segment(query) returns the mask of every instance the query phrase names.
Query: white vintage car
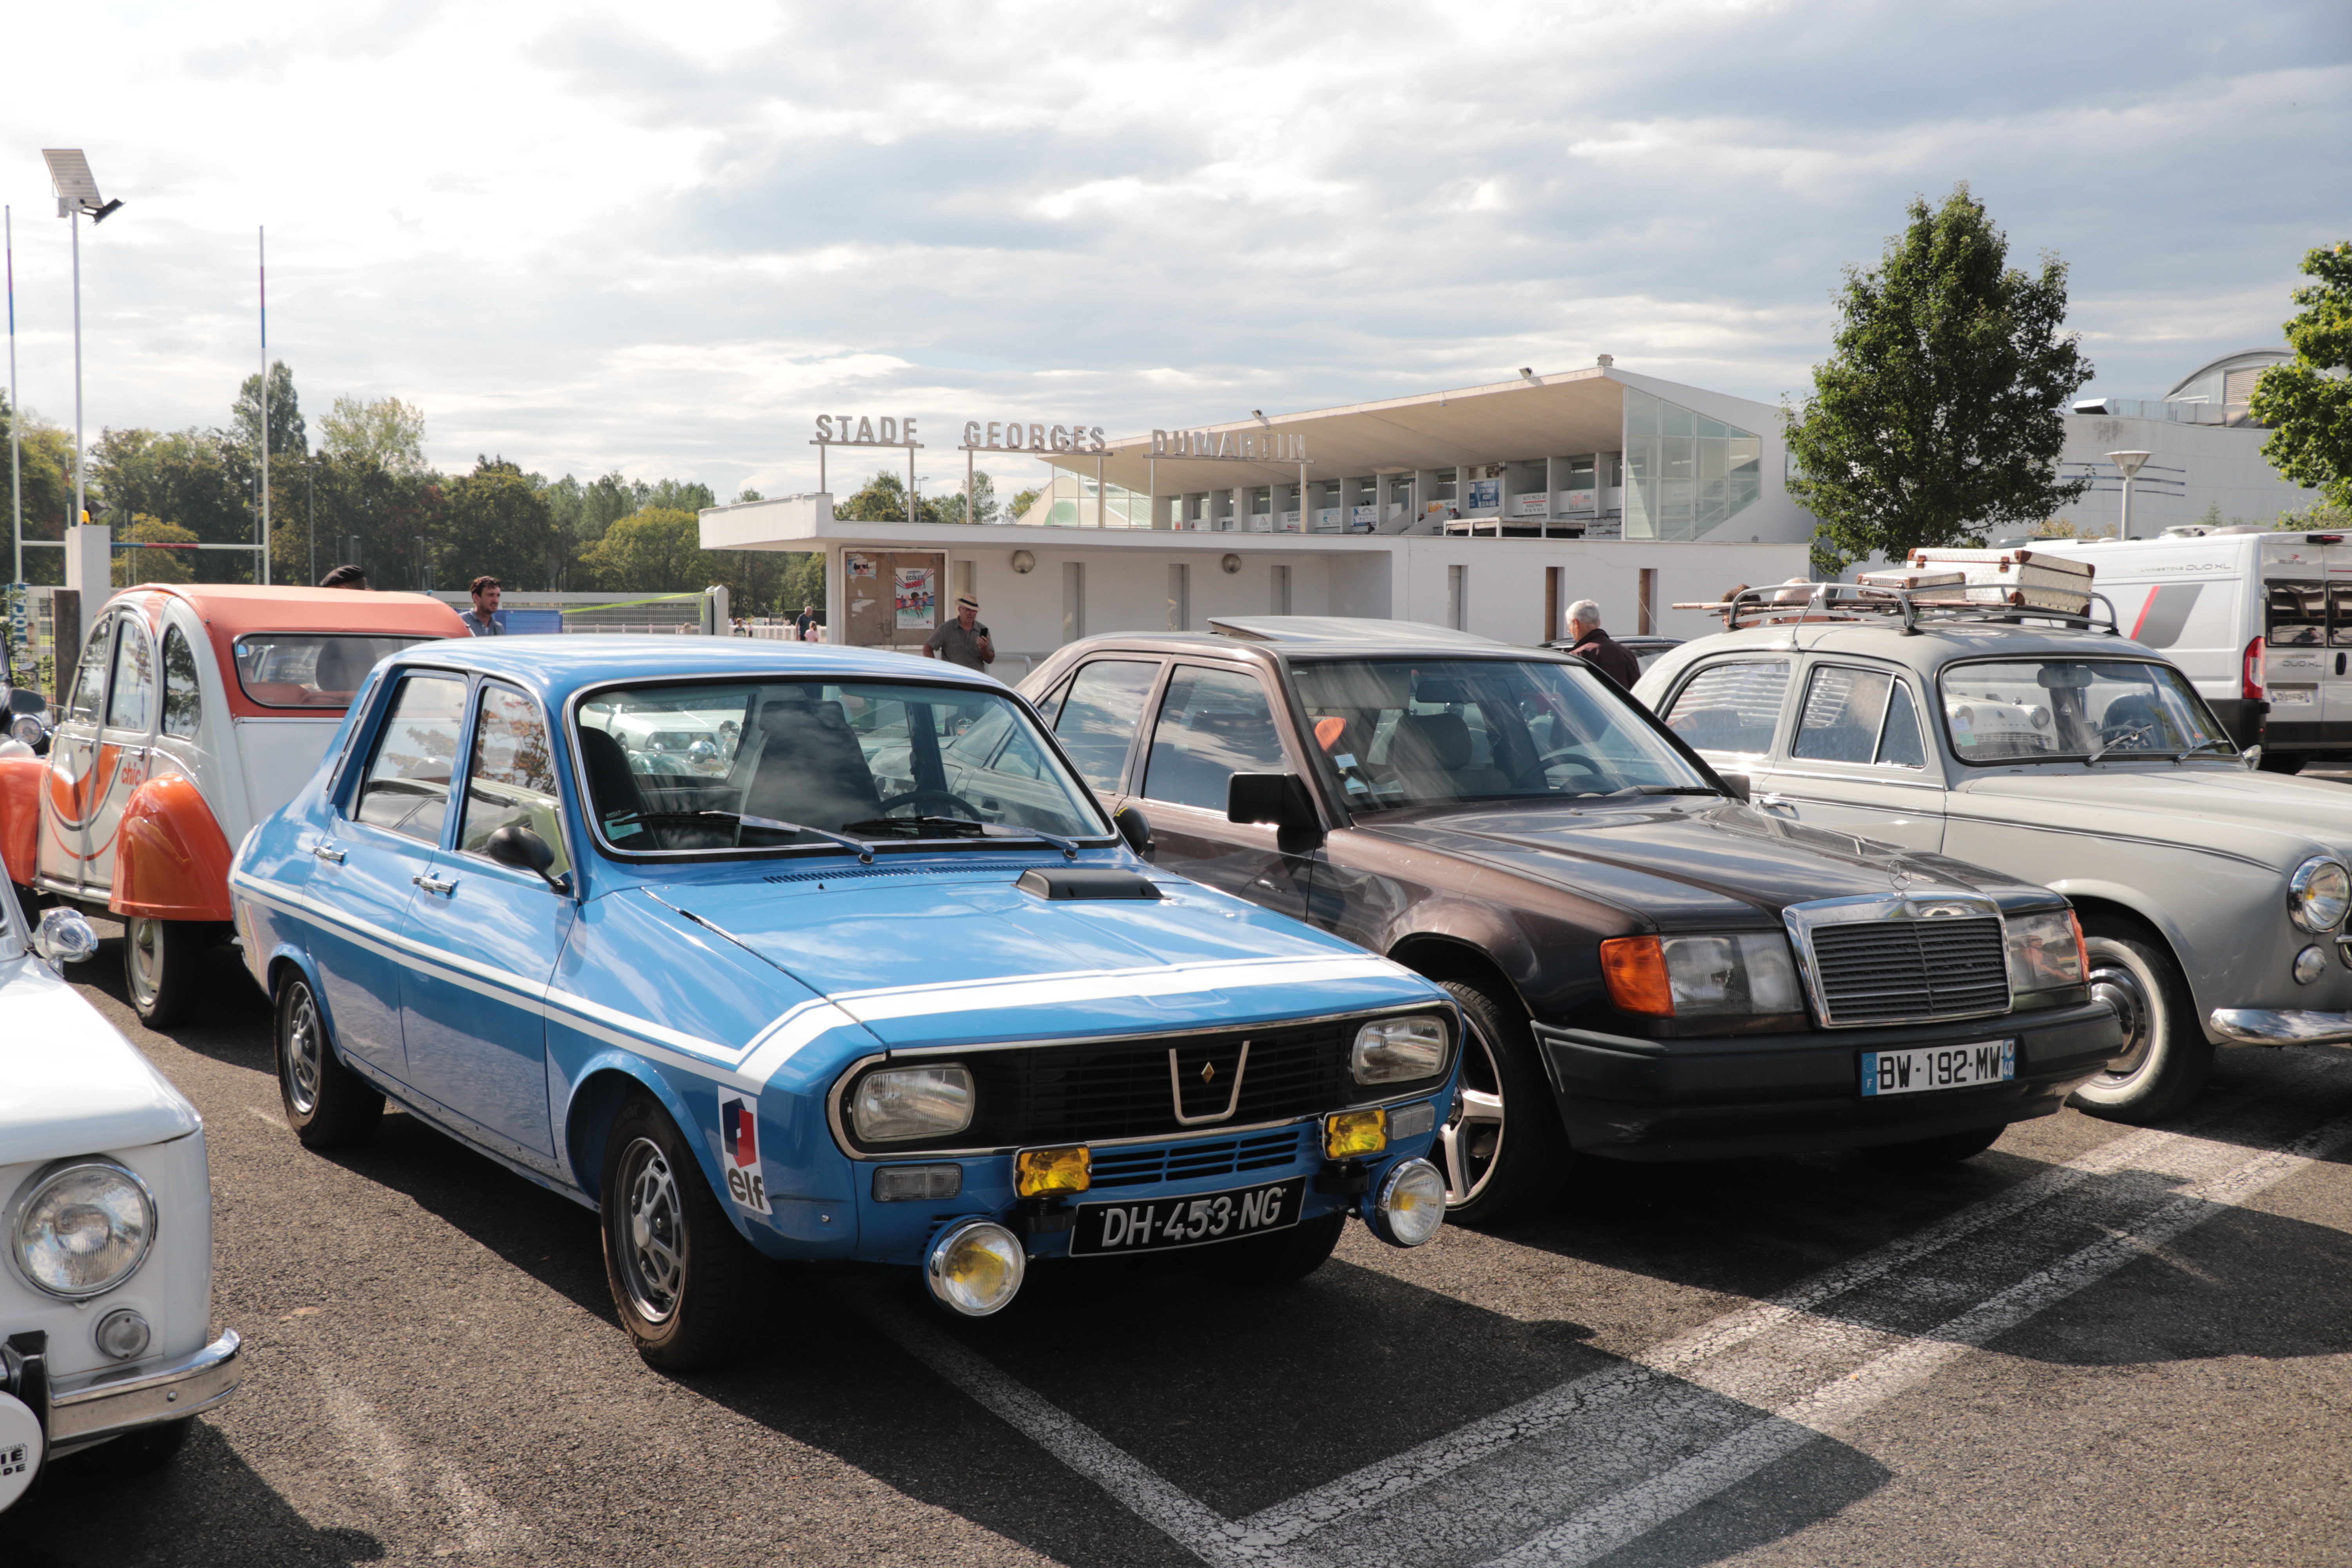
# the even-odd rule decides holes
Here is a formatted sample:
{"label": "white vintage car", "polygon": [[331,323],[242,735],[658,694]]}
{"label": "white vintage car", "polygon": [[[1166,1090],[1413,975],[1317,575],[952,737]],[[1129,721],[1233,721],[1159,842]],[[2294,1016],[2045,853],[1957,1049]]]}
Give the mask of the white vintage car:
{"label": "white vintage car", "polygon": [[20,1499],[52,1458],[110,1441],[124,1465],[162,1463],[183,1445],[194,1416],[228,1398],[242,1375],[238,1333],[211,1329],[211,1197],[203,1122],[194,1107],[60,976],[62,963],[92,955],[98,943],[86,921],[71,910],[49,910],[37,932],[28,929],[17,900],[0,900],[0,1214],[7,1256],[0,1270],[0,1511]]}
{"label": "white vintage car", "polygon": [[1683,644],[1645,672],[1634,693],[1722,774],[1745,778],[1754,806],[1779,818],[1996,868],[2065,893],[2078,913],[2092,966],[2092,992],[2113,1005],[2125,1028],[2125,1050],[2074,1097],[2087,1110],[2122,1121],[2151,1121],[2183,1108],[2203,1085],[2215,1047],[2352,1043],[2352,790],[2254,771],[2187,676],[2157,652],[2119,634],[2112,619],[1978,603],[1843,584],[1749,591],[1730,612],[1733,630]]}
{"label": "white vintage car", "polygon": [[165,1028],[184,1016],[205,977],[234,973],[213,953],[231,930],[226,875],[232,848],[250,827],[291,797],[325,752],[356,689],[382,656],[422,639],[465,636],[466,626],[448,606],[424,595],[215,584],[144,584],[122,590],[95,613],[46,756],[0,756],[0,859],[26,901],[57,900],[124,921],[126,990],[148,1025]]}

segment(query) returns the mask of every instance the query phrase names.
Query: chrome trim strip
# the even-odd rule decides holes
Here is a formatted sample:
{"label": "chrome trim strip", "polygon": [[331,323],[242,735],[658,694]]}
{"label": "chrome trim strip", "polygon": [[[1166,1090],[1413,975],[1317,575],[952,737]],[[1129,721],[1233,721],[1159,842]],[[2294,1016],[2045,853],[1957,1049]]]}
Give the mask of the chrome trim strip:
{"label": "chrome trim strip", "polygon": [[[2008,930],[2000,903],[1987,896],[1973,894],[1896,894],[1860,895],[1789,905],[1783,910],[1783,919],[1813,1013],[1823,1028],[1894,1027],[2001,1016],[2013,1010],[2015,998],[2010,984],[2007,958]],[[1999,1007],[1843,1022],[1834,1017],[1824,994],[1812,949],[1813,931],[1823,926],[1849,923],[1907,921],[1950,918],[1993,919],[1999,927],[2003,949],[2003,1002]]]}
{"label": "chrome trim strip", "polygon": [[1213,1123],[1228,1120],[1237,1111],[1239,1097],[1244,1079],[1251,1042],[1244,1038],[1234,1070],[1234,1083],[1227,1106],[1222,1112],[1204,1116],[1187,1116],[1182,1110],[1182,1092],[1179,1073],[1179,1045],[1169,1047],[1168,1056],[1173,1114],[1180,1127],[1189,1127]]}
{"label": "chrome trim strip", "polygon": [[2246,1009],[2215,1009],[2210,1014],[2209,1026],[2224,1042],[2235,1046],[2279,1046],[2352,1043],[2352,1013],[2250,1008]]}
{"label": "chrome trim strip", "polygon": [[179,1363],[141,1376],[100,1384],[52,1396],[48,1437],[52,1453],[135,1427],[192,1415],[219,1405],[237,1387],[242,1379],[241,1337],[236,1330],[226,1330],[210,1345]]}
{"label": "chrome trim strip", "polygon": [[[1208,1025],[1183,1032],[1187,1039],[1213,1035],[1257,1033],[1358,1018],[1367,1023],[1391,1016],[1427,1015],[1446,1019],[1451,1001],[1435,1004],[1402,1004],[1370,1011],[1349,1010],[1336,1013],[1234,1025]],[[894,1058],[912,1058],[1069,1046],[1132,1044],[1141,1046],[1168,1038],[1166,1034],[1150,1035],[1089,1035],[1075,1037],[1046,1037],[986,1044],[895,1048],[888,1054]],[[1448,1021],[1449,1048],[1456,1033]]]}

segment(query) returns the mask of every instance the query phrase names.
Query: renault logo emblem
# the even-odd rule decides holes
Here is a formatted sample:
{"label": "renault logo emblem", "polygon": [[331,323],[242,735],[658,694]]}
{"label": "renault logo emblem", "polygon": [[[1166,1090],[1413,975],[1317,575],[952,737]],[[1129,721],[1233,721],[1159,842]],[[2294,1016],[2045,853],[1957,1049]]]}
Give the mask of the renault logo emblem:
{"label": "renault logo emblem", "polygon": [[[1234,1068],[1228,1100],[1223,1108],[1198,1116],[1186,1114],[1178,1047],[1169,1049],[1169,1067],[1173,1114],[1180,1126],[1191,1126],[1219,1122],[1235,1115],[1251,1048],[1250,1042],[1244,1040]],[[1205,1063],[1198,1078],[1204,1084],[1213,1084],[1217,1076],[1213,1062]]]}

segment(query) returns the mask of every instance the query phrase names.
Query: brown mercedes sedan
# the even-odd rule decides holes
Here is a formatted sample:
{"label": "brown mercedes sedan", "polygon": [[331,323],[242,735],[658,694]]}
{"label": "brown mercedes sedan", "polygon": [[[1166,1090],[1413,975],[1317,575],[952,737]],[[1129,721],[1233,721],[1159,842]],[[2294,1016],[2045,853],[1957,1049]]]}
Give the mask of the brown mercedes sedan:
{"label": "brown mercedes sedan", "polygon": [[[1022,683],[1071,759],[1164,868],[1316,924],[1441,982],[1462,1002],[1474,1038],[1440,1152],[1456,1221],[1490,1221],[1555,1194],[1576,1154],[1652,1162],[1855,1147],[1912,1165],[1965,1159],[1990,1146],[2009,1122],[2052,1113],[2120,1047],[2116,1018],[2087,992],[2080,930],[2062,896],[1980,868],[1775,819],[1744,804],[1745,780],[1720,776],[1648,712],[1574,658],[1405,623],[1273,616],[1217,622],[1220,635],[1112,635],[1066,646]],[[975,741],[944,740],[943,762]]]}

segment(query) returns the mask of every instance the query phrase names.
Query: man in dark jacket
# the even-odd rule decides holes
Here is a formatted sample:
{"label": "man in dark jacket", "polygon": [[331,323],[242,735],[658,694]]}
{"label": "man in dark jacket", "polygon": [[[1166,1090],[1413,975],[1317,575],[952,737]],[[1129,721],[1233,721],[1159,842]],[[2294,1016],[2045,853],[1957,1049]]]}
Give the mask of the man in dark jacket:
{"label": "man in dark jacket", "polygon": [[1639,680],[1641,672],[1638,659],[1601,627],[1598,604],[1588,599],[1575,602],[1568,612],[1571,653],[1629,689]]}

